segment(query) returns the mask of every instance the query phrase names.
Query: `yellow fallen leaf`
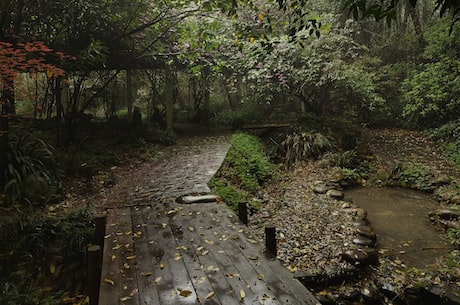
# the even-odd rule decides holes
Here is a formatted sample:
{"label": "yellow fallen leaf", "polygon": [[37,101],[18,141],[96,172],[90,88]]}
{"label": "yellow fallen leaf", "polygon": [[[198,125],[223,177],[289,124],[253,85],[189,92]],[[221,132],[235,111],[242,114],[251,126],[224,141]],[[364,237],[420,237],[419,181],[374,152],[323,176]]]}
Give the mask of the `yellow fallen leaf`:
{"label": "yellow fallen leaf", "polygon": [[215,292],[213,291],[209,293],[206,297],[206,299],[208,299],[212,298],[215,294]]}
{"label": "yellow fallen leaf", "polygon": [[165,267],[165,263],[160,263],[160,269],[164,269]]}
{"label": "yellow fallen leaf", "polygon": [[113,280],[106,278],[105,277],[104,282],[109,284],[114,285],[115,282]]}
{"label": "yellow fallen leaf", "polygon": [[112,255],[111,258],[112,261],[115,261],[116,259],[116,255]]}
{"label": "yellow fallen leaf", "polygon": [[264,275],[259,273],[258,275],[257,273],[257,277],[260,281],[261,280],[264,278]]}
{"label": "yellow fallen leaf", "polygon": [[51,263],[49,268],[50,270],[50,272],[51,274],[55,274],[56,270],[56,265],[55,267],[54,263]]}
{"label": "yellow fallen leaf", "polygon": [[205,239],[205,240],[208,244],[213,245],[214,243],[214,241],[209,239]]}
{"label": "yellow fallen leaf", "polygon": [[155,279],[155,283],[158,284],[161,280],[161,276],[159,276]]}
{"label": "yellow fallen leaf", "polygon": [[180,291],[179,295],[183,297],[187,297],[191,295],[192,293],[192,291],[188,290],[180,290]]}
{"label": "yellow fallen leaf", "polygon": [[188,227],[188,228],[190,232],[194,232],[195,230],[195,228],[191,226]]}
{"label": "yellow fallen leaf", "polygon": [[204,250],[206,251],[203,251],[201,255],[204,256],[206,256],[209,252],[209,250]]}
{"label": "yellow fallen leaf", "polygon": [[121,297],[120,300],[122,302],[124,302],[132,299],[132,297],[130,296],[124,296],[126,297]]}
{"label": "yellow fallen leaf", "polygon": [[134,255],[126,257],[127,260],[131,260],[135,258],[136,256],[137,255]]}
{"label": "yellow fallen leaf", "polygon": [[119,245],[117,245],[111,249],[115,250],[122,248],[120,247],[122,246],[118,244]]}
{"label": "yellow fallen leaf", "polygon": [[240,299],[242,302],[245,298],[246,297],[245,292],[242,288],[240,291]]}
{"label": "yellow fallen leaf", "polygon": [[250,243],[255,244],[259,243],[256,241],[257,240],[251,239],[246,240]]}
{"label": "yellow fallen leaf", "polygon": [[154,272],[146,272],[142,274],[144,275],[142,276],[148,277],[154,274],[152,273]]}

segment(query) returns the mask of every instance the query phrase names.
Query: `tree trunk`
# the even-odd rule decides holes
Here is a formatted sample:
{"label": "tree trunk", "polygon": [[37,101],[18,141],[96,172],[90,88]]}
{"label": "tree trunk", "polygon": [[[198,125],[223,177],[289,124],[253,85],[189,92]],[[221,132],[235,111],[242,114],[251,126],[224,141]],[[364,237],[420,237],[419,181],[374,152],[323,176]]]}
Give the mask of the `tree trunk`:
{"label": "tree trunk", "polygon": [[133,96],[132,71],[130,70],[126,70],[126,88],[127,100],[128,120],[130,124],[132,122],[133,106]]}
{"label": "tree trunk", "polygon": [[406,0],[406,6],[409,14],[412,20],[412,21],[419,45],[422,51],[424,49],[426,45],[426,41],[425,41],[423,32],[422,27],[419,16],[416,9],[410,2],[410,0]]}
{"label": "tree trunk", "polygon": [[167,67],[165,71],[166,74],[165,91],[166,115],[166,125],[167,129],[171,129],[173,128],[173,124],[174,108],[173,110],[174,102],[174,76],[170,67]]}

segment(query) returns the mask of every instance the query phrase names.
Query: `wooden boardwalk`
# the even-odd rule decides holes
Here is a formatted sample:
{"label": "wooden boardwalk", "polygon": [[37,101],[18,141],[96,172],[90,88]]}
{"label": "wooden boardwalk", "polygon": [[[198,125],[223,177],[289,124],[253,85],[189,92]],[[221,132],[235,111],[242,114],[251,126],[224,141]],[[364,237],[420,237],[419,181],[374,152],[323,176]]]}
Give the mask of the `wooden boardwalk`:
{"label": "wooden boardwalk", "polygon": [[137,206],[109,209],[108,213],[99,298],[99,305],[169,305],[192,304],[224,305],[257,304],[277,305],[284,304],[320,304],[308,290],[286,269],[282,266],[278,260],[265,253],[264,245],[248,234],[246,227],[240,223],[237,216],[222,203],[213,203],[182,205],[168,200],[150,205]]}

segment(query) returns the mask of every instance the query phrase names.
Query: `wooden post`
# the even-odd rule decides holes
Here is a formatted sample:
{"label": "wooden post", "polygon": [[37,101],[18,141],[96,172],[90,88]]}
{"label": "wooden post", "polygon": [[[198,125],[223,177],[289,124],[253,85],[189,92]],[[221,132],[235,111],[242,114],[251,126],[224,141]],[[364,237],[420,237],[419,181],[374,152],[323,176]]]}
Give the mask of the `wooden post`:
{"label": "wooden post", "polygon": [[239,218],[242,223],[246,225],[248,224],[248,215],[247,206],[246,202],[239,202],[238,209],[239,214]]}
{"label": "wooden post", "polygon": [[266,249],[272,254],[276,257],[277,255],[276,234],[276,229],[274,225],[273,224],[269,224],[265,226],[265,241]]}
{"label": "wooden post", "polygon": [[88,248],[88,288],[90,303],[90,305],[98,305],[99,292],[101,271],[101,247],[98,245],[93,245]]}
{"label": "wooden post", "polygon": [[100,246],[102,252],[103,252],[105,235],[107,218],[107,214],[105,213],[98,213],[100,214],[96,214],[94,219],[95,223],[95,227],[94,244]]}

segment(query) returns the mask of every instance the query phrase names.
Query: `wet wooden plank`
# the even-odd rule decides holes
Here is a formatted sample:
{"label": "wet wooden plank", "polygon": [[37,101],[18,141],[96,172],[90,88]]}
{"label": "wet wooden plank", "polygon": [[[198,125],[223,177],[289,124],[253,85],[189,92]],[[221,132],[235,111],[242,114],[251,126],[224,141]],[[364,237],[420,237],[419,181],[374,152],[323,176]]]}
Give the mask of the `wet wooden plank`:
{"label": "wet wooden plank", "polygon": [[110,304],[134,304],[169,305],[176,304],[237,305],[241,304],[252,305],[260,304],[269,305],[292,304],[307,305],[317,305],[317,301],[305,287],[286,269],[276,259],[265,255],[263,243],[257,242],[247,231],[247,227],[241,224],[236,216],[223,204],[203,204],[179,205],[171,201],[145,206],[110,210],[108,220],[107,231],[111,235],[106,240],[106,250],[104,254],[104,267],[102,279],[107,278],[113,280],[114,285],[101,282],[101,305]]}
{"label": "wet wooden plank", "polygon": [[[205,234],[209,231],[209,227],[201,225],[206,217],[205,213],[198,214],[190,208],[186,206],[178,211],[178,216],[175,218],[176,224],[181,226],[183,231],[182,243],[188,246],[190,257],[194,257],[199,263],[201,271],[210,283],[210,287],[206,287],[209,291],[206,295],[212,292],[216,295],[212,298],[219,299],[219,304],[227,304],[231,305],[246,304],[255,304],[257,303],[240,302],[239,291],[244,288],[244,283],[239,277],[231,276],[238,273],[218,244],[211,237],[207,238]],[[250,292],[247,297],[251,297]],[[184,256],[185,260],[188,256]]]}
{"label": "wet wooden plank", "polygon": [[164,210],[161,204],[157,204],[152,210],[150,214],[144,217],[146,225],[146,235],[148,242],[153,268],[153,272],[156,276],[155,281],[158,291],[160,303],[162,305],[196,304],[197,297],[191,280],[177,245],[173,231],[178,229],[170,223],[170,219],[174,217],[176,212],[173,210]]}
{"label": "wet wooden plank", "polygon": [[134,305],[138,305],[139,301],[137,287],[137,282],[134,275],[133,264],[135,258],[133,244],[132,235],[131,212],[129,208],[122,208],[120,209],[112,209],[108,211],[107,230],[108,234],[105,242],[103,258],[103,267],[101,273],[101,288],[99,300],[99,305],[119,304]]}
{"label": "wet wooden plank", "polygon": [[134,207],[131,209],[132,213],[132,220],[135,233],[134,243],[136,258],[136,277],[138,285],[140,304],[156,305],[160,304],[159,296],[155,280],[157,276],[154,272],[154,265],[152,259],[152,253],[149,249],[149,242],[147,238],[147,231],[146,229],[147,225],[144,219],[144,216],[148,217],[151,207],[142,206],[144,207]]}
{"label": "wet wooden plank", "polygon": [[117,213],[116,209],[111,209],[107,211],[107,219],[106,234],[104,242],[104,250],[102,260],[101,280],[99,296],[99,300],[98,304],[103,305],[114,304],[118,304],[118,264],[116,260],[112,260],[113,250],[114,244],[113,240],[115,237]]}
{"label": "wet wooden plank", "polygon": [[228,228],[234,235],[233,239],[236,244],[233,249],[239,249],[243,257],[250,258],[256,256],[260,256],[260,262],[252,264],[256,274],[262,275],[267,286],[274,294],[281,304],[300,304],[317,305],[318,301],[298,280],[294,278],[294,275],[281,265],[280,261],[273,257],[267,253],[261,251],[264,247],[263,243],[257,241],[255,237],[248,234],[246,227],[239,223],[237,216],[227,209],[218,209],[216,216],[223,228]]}

